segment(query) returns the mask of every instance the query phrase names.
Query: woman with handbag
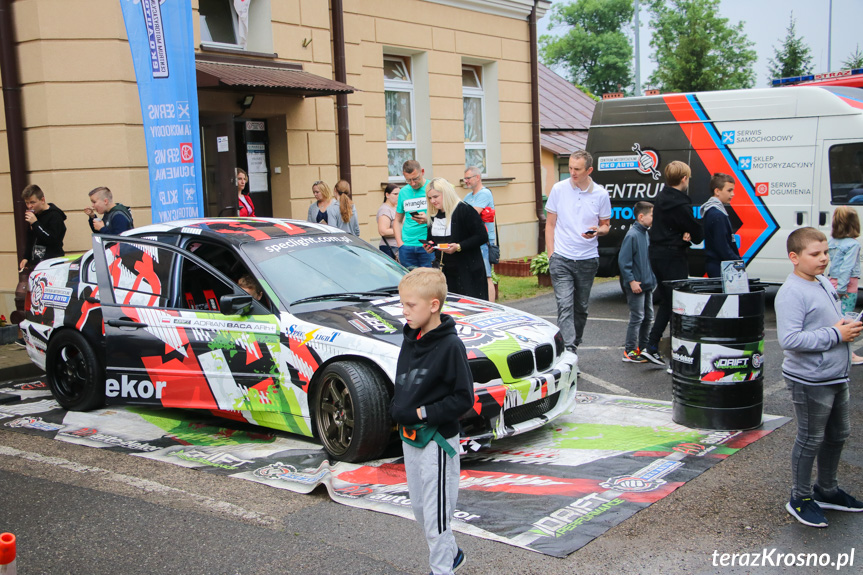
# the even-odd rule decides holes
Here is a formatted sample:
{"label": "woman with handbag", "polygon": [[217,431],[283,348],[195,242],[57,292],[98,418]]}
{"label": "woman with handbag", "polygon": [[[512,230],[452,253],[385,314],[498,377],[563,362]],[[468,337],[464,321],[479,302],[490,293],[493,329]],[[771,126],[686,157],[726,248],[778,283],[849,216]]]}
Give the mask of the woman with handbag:
{"label": "woman with handbag", "polygon": [[434,178],[429,184],[426,192],[430,222],[428,227],[427,242],[424,246],[427,252],[435,254],[434,267],[439,267],[443,272],[447,280],[448,291],[465,296],[488,300],[488,285],[485,279],[481,246],[489,242],[486,228],[477,212],[459,198],[451,184],[443,178]]}
{"label": "woman with handbag", "polygon": [[396,210],[400,188],[394,184],[388,184],[384,192],[384,201],[379,208],[376,215],[376,219],[381,239],[378,249],[398,262],[398,247],[396,243],[393,225],[396,215]]}
{"label": "woman with handbag", "polygon": [[494,301],[494,284],[492,278],[492,269],[491,264],[498,263],[499,259],[499,248],[497,244],[495,221],[495,208],[494,201],[491,191],[483,185],[481,177],[481,170],[474,166],[466,168],[464,175],[464,185],[472,191],[464,197],[464,202],[474,208],[480,215],[482,220],[486,225],[489,241],[481,247],[484,262],[489,294],[489,301]]}

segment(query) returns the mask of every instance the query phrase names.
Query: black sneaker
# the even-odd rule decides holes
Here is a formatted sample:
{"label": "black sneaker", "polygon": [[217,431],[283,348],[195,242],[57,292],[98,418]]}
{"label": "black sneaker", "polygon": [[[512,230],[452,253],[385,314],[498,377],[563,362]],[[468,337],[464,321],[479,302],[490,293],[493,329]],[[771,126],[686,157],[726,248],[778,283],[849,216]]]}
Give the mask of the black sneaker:
{"label": "black sneaker", "polygon": [[863,503],[839,488],[835,494],[831,496],[826,496],[819,486],[815,484],[813,492],[813,498],[820,508],[834,510],[849,512],[863,512]]}
{"label": "black sneaker", "polygon": [[26,347],[26,344],[24,339],[22,338],[17,338],[15,342],[14,343],[22,347]]}
{"label": "black sneaker", "polygon": [[656,350],[644,349],[646,350],[641,351],[641,356],[654,364],[666,367],[667,363],[666,359],[662,356],[658,349]]}
{"label": "black sneaker", "polygon": [[647,360],[637,351],[633,350],[631,351],[625,351],[623,355],[622,362],[642,363],[647,363]]}
{"label": "black sneaker", "polygon": [[802,524],[814,527],[823,528],[828,526],[827,521],[819,505],[810,497],[798,499],[792,498],[785,506],[786,510],[796,519]]}
{"label": "black sneaker", "polygon": [[466,562],[466,557],[462,549],[459,548],[456,556],[453,563],[453,572],[458,571]]}

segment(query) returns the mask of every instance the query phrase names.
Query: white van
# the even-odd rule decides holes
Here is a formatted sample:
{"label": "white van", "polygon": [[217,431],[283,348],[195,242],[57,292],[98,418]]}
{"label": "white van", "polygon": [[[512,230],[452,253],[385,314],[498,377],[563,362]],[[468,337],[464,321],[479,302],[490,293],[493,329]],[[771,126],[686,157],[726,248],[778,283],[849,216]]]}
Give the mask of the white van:
{"label": "white van", "polygon": [[[623,237],[634,218],[631,207],[639,200],[652,201],[664,184],[663,169],[672,160],[684,161],[693,169],[689,191],[697,218],[702,204],[710,197],[709,180],[713,172],[729,173],[735,180],[735,194],[729,211],[739,248],[751,277],[780,284],[790,271],[785,245],[788,234],[801,226],[814,226],[830,236],[832,212],[836,205],[863,206],[863,89],[846,87],[792,87],[779,89],[758,89],[663,95],[602,101],[596,106],[588,136],[587,149],[593,156],[594,170],[592,177],[609,191],[613,210],[610,233],[600,239],[600,276],[618,276],[617,255]],[[690,274],[703,275],[703,251],[691,250]]]}

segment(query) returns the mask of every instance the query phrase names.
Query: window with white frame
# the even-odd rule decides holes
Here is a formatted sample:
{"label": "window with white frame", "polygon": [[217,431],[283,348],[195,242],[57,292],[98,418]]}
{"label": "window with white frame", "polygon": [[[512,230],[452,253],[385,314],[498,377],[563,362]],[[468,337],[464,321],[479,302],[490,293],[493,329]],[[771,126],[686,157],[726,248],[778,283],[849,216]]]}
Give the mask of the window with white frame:
{"label": "window with white frame", "polygon": [[272,52],[272,36],[270,0],[200,0],[198,9],[200,26],[201,43],[205,47],[253,51],[265,53]]}
{"label": "window with white frame", "polygon": [[402,175],[402,165],[406,160],[416,159],[416,145],[414,107],[414,86],[411,74],[409,57],[384,56],[384,84],[386,109],[385,113],[386,121],[388,163],[388,175],[390,179],[400,179]]}
{"label": "window with white frame", "polygon": [[482,83],[482,68],[477,66],[464,65],[462,69],[464,128],[465,158],[465,167],[475,166],[481,169],[483,175],[487,175],[487,151],[485,131],[485,96]]}

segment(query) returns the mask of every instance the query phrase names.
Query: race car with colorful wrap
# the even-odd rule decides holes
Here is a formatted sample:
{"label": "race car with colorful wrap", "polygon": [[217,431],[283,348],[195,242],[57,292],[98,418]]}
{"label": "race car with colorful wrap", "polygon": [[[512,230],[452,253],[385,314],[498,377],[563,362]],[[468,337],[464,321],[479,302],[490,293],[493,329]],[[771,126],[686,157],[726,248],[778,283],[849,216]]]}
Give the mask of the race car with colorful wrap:
{"label": "race car with colorful wrap", "polygon": [[[333,458],[348,461],[369,460],[382,454],[394,434],[388,411],[404,323],[397,285],[407,270],[361,239],[331,227],[304,222],[266,218],[215,218],[157,224],[135,229],[121,236],[93,236],[93,249],[82,256],[53,259],[40,264],[30,276],[26,319],[21,325],[30,359],[46,371],[48,384],[58,404],[69,410],[88,410],[112,403],[202,409],[227,418],[317,438]],[[449,293],[442,311],[455,318],[475,380],[475,405],[462,418],[462,451],[477,450],[494,440],[534,429],[569,411],[576,401],[577,357],[565,352],[558,328],[536,316],[489,302]]]}

